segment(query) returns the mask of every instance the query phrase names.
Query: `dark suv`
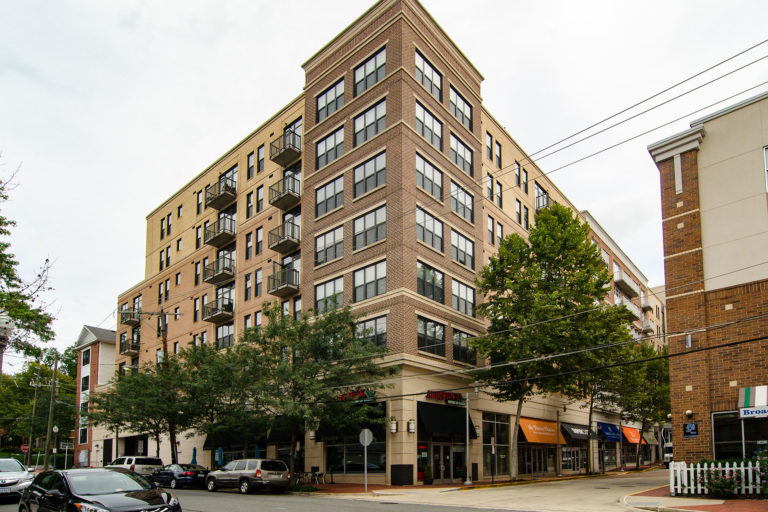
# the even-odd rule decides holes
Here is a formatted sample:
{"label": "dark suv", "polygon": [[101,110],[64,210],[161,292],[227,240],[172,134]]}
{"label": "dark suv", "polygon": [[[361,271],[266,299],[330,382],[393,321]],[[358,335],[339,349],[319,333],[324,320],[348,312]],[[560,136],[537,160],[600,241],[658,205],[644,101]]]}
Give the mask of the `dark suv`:
{"label": "dark suv", "polygon": [[290,479],[290,473],[285,463],[279,460],[265,459],[240,459],[231,461],[219,470],[210,472],[206,478],[206,489],[211,492],[215,491],[219,488],[229,487],[238,488],[240,493],[245,494],[256,488],[267,488],[272,492],[277,494],[283,492],[288,487]]}

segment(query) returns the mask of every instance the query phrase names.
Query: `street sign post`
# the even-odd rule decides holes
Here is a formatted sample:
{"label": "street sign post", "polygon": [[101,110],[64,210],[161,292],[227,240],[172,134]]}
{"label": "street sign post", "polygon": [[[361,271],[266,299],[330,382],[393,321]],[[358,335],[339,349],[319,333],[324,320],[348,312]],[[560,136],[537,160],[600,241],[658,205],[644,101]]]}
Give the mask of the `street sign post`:
{"label": "street sign post", "polygon": [[364,429],[360,432],[359,439],[360,443],[364,448],[364,460],[363,464],[364,468],[364,492],[367,493],[367,448],[373,440],[373,435],[371,429]]}

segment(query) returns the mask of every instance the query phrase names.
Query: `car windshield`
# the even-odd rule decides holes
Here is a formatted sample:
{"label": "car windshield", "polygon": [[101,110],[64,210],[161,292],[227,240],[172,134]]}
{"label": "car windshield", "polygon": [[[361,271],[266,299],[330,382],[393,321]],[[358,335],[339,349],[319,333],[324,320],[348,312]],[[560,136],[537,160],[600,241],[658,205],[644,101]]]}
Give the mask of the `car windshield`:
{"label": "car windshield", "polygon": [[152,489],[153,485],[148,481],[139,475],[114,471],[86,471],[81,473],[69,474],[67,478],[73,492],[80,495],[91,495],[110,494],[123,492],[147,490]]}
{"label": "car windshield", "polygon": [[24,468],[21,463],[14,459],[0,459],[0,472],[15,472],[24,471]]}

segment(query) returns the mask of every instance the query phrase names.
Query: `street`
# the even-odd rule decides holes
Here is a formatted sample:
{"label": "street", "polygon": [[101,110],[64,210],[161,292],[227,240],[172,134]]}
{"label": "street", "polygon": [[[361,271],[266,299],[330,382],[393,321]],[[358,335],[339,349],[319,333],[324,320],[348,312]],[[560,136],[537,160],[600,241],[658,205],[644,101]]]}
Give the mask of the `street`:
{"label": "street", "polygon": [[[663,469],[648,472],[616,474],[600,477],[471,490],[450,490],[430,487],[399,489],[395,487],[367,495],[355,494],[274,495],[264,492],[258,492],[251,495],[241,495],[229,490],[212,493],[202,490],[184,489],[175,491],[185,512],[251,511],[266,512],[276,511],[321,512],[358,511],[389,511],[393,512],[415,510],[422,512],[437,512],[450,505],[452,511],[486,510],[532,512],[594,512],[627,510],[621,499],[626,495],[664,485],[668,480],[668,473]],[[6,501],[0,503],[0,512],[17,512],[17,503]]]}

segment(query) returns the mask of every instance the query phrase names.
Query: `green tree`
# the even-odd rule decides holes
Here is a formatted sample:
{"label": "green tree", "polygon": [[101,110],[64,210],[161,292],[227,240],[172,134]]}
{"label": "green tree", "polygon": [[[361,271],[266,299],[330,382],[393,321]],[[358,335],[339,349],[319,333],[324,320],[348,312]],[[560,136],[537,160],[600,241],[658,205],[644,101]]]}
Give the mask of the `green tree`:
{"label": "green tree", "polygon": [[[489,361],[488,369],[480,371],[479,377],[493,389],[492,395],[499,401],[518,401],[513,431],[511,464],[513,477],[517,477],[517,438],[522,405],[538,392],[559,392],[569,396],[575,395],[586,385],[578,372],[583,368],[598,368],[609,354],[610,350],[584,351],[605,343],[627,339],[629,317],[626,308],[606,305],[604,300],[608,292],[611,277],[596,246],[589,240],[589,226],[579,222],[568,208],[557,204],[538,211],[528,241],[517,235],[509,235],[500,242],[498,252],[480,272],[477,284],[485,299],[478,307],[478,312],[487,318],[490,324],[486,335],[473,342],[479,353]],[[572,354],[565,357],[557,354]]]}

